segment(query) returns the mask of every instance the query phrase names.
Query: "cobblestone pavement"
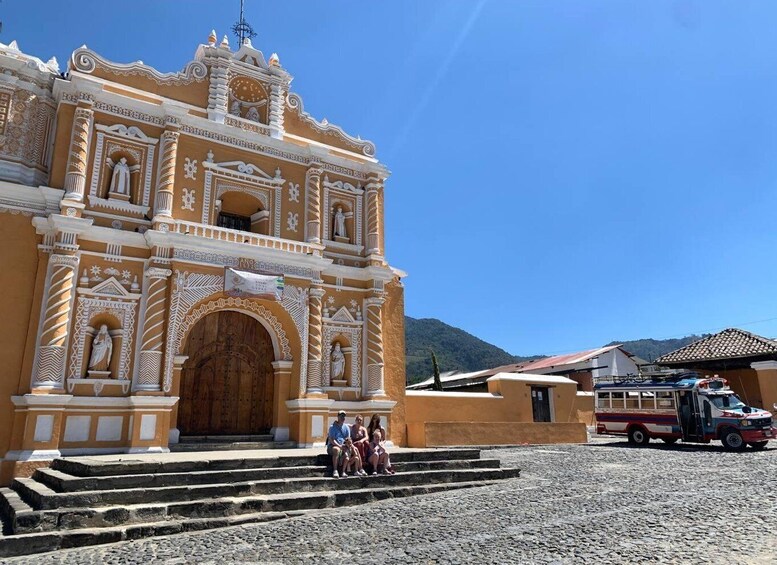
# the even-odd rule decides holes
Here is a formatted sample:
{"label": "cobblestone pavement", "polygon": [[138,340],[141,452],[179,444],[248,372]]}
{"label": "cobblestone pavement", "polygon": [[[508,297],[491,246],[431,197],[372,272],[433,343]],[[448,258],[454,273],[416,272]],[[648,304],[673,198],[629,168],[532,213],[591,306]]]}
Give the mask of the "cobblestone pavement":
{"label": "cobblestone pavement", "polygon": [[157,563],[197,563],[201,565],[220,563],[506,563],[777,563],[777,447],[761,452],[727,453],[717,446],[668,446],[655,442],[646,448],[632,448],[620,440],[598,438],[590,445],[537,446],[489,451],[483,455],[500,457],[504,465],[523,468],[522,477],[491,486],[324,511],[280,522],[184,534],[6,560],[10,563],[60,564]]}

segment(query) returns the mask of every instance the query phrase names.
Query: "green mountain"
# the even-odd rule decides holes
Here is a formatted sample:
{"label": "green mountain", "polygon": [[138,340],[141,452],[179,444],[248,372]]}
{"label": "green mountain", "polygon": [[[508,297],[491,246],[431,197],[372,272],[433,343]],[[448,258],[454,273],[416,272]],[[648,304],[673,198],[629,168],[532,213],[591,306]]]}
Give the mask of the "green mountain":
{"label": "green mountain", "polygon": [[525,357],[515,356],[462,330],[435,319],[416,319],[405,316],[406,370],[408,383],[412,384],[431,377],[433,373],[431,358],[431,351],[435,352],[441,373],[457,370],[464,372],[476,371],[540,357]]}
{"label": "green mountain", "polygon": [[[405,316],[406,358],[406,372],[408,384],[412,384],[431,377],[433,373],[431,358],[431,351],[435,352],[441,372],[457,371],[466,372],[476,371],[543,357],[539,355],[526,357],[513,355],[466,332],[436,319],[417,319]],[[628,341],[614,341],[606,345],[621,344],[625,350],[647,361],[652,361],[664,354],[682,347],[705,336],[692,335],[681,338],[660,340],[652,339],[644,339]]]}
{"label": "green mountain", "polygon": [[652,339],[644,339],[628,341],[614,341],[606,345],[622,344],[624,350],[643,359],[651,362],[660,356],[683,347],[710,334],[704,334],[702,335],[692,335],[681,338],[660,340]]}

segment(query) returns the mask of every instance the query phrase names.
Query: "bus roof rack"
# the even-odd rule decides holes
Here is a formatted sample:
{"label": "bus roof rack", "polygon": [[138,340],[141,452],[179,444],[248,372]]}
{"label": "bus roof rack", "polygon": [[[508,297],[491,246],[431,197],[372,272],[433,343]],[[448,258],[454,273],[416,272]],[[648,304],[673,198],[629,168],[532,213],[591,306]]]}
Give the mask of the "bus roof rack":
{"label": "bus roof rack", "polygon": [[685,379],[695,379],[699,378],[698,373],[691,371],[661,376],[657,375],[640,375],[628,374],[624,376],[617,376],[597,377],[592,380],[597,384],[610,383],[616,384],[635,383],[671,383],[678,382]]}

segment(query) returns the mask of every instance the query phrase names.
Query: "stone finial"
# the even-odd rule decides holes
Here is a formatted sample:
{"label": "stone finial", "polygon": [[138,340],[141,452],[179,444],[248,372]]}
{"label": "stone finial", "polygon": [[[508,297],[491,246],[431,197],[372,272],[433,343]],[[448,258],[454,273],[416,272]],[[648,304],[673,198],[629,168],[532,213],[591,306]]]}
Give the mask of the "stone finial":
{"label": "stone finial", "polygon": [[217,35],[215,29],[213,29],[208,37],[208,45],[213,46],[216,44],[217,39]]}
{"label": "stone finial", "polygon": [[242,44],[248,47],[252,47],[251,37],[245,37],[242,42]]}
{"label": "stone finial", "polygon": [[57,59],[53,56],[46,62],[46,66],[52,71],[58,73],[60,69],[59,70],[59,65]]}
{"label": "stone finial", "polygon": [[20,51],[18,44],[16,40],[13,40],[8,46],[9,49],[11,50]]}
{"label": "stone finial", "polygon": [[220,47],[224,48],[229,49],[229,43],[227,35],[224,35],[222,40],[220,44]]}
{"label": "stone finial", "polygon": [[268,61],[269,66],[273,66],[280,67],[280,62],[279,57],[277,53],[272,53],[272,54],[269,59],[269,63]]}

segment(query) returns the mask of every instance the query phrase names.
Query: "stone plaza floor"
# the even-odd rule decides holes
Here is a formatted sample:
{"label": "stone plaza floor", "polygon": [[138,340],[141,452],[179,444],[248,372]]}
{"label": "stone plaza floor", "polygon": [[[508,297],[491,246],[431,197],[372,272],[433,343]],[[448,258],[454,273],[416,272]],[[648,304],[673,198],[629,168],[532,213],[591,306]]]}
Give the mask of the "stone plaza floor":
{"label": "stone plaza floor", "polygon": [[632,448],[618,438],[594,438],[590,444],[519,447],[484,451],[484,456],[501,458],[503,467],[521,467],[523,476],[494,485],[317,512],[283,521],[198,532],[7,559],[1,563],[69,564],[160,563],[171,564],[284,563],[409,563],[777,563],[777,446],[761,452],[728,453],[719,446],[666,446],[657,441],[645,448]]}

